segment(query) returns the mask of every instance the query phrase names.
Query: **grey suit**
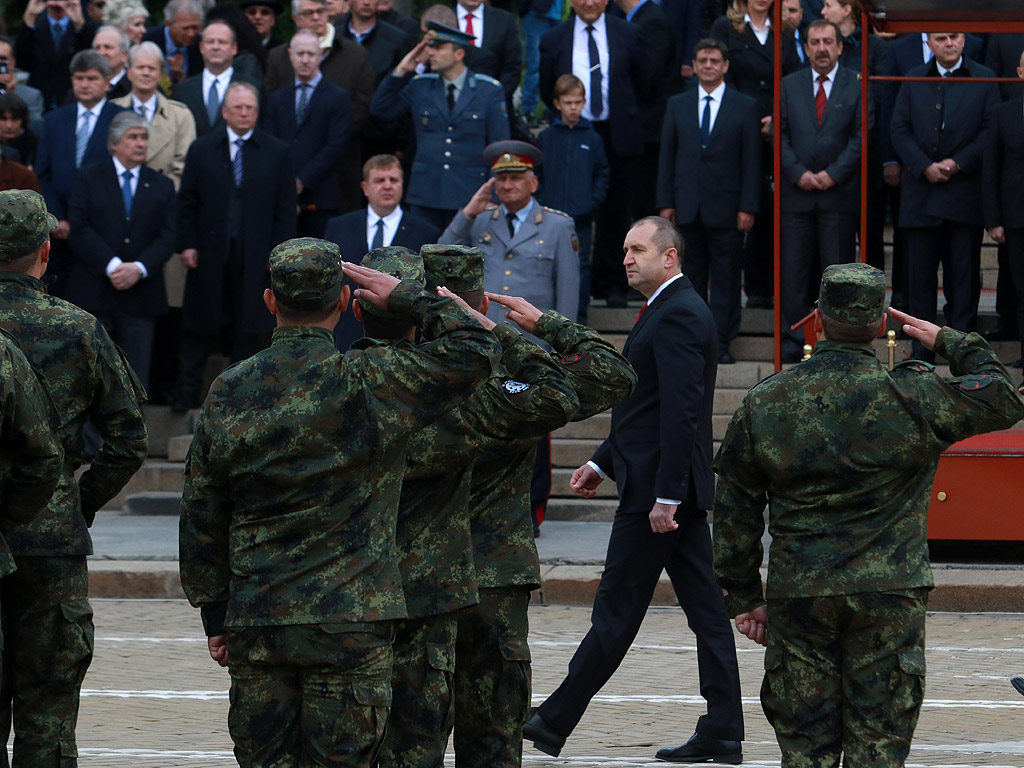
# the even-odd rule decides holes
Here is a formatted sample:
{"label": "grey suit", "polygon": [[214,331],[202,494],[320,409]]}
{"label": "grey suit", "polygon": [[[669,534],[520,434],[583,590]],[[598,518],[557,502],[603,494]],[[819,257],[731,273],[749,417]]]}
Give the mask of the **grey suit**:
{"label": "grey suit", "polygon": [[[798,357],[803,341],[802,333],[788,331],[788,326],[804,317],[811,309],[810,285],[817,284],[821,272],[828,265],[854,261],[859,204],[859,176],[861,153],[861,91],[856,72],[839,65],[819,125],[816,112],[817,73],[812,69],[799,71],[784,78],[781,89],[781,175],[779,182],[782,186],[782,310],[785,323],[784,358]],[[814,173],[825,171],[836,185],[827,190],[804,190],[797,187],[801,176],[808,171]]]}
{"label": "grey suit", "polygon": [[[514,238],[509,235],[504,206],[482,213],[473,219],[466,218],[461,209],[441,236],[440,242],[476,246],[483,250],[485,267],[484,290],[500,294],[523,297],[543,311],[553,309],[575,322],[579,300],[578,242],[571,217],[553,209],[543,207],[532,197],[526,220],[520,226]],[[487,315],[496,322],[505,321],[504,308],[492,303]]]}

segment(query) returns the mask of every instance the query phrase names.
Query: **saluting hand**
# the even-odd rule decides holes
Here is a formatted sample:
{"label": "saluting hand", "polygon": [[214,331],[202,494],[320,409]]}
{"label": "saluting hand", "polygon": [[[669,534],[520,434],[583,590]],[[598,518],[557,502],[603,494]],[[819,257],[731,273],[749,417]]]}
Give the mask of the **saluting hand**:
{"label": "saluting hand", "polygon": [[385,310],[391,291],[401,283],[396,277],[354,263],[342,262],[344,274],[360,286],[352,296],[363,305],[371,305]]}
{"label": "saluting hand", "polygon": [[396,66],[394,70],[394,75],[403,76],[414,71],[427,45],[429,38],[424,37],[413,49],[406,54]]}
{"label": "saluting hand", "polygon": [[505,313],[506,317],[514,322],[523,330],[528,333],[534,333],[536,325],[542,315],[541,311],[523,298],[485,292],[485,294],[490,301],[496,302],[510,310]]}
{"label": "saluting hand", "polygon": [[908,336],[919,341],[928,350],[933,350],[941,327],[933,323],[916,318],[908,314],[890,307],[888,311],[891,316],[902,325],[902,329]]}
{"label": "saluting hand", "polygon": [[476,191],[470,201],[466,204],[462,210],[464,216],[471,219],[483,212],[490,206],[491,200],[491,192],[496,183],[496,177],[491,177]]}
{"label": "saluting hand", "polygon": [[491,330],[497,325],[491,319],[466,303],[464,299],[443,286],[438,286],[436,290],[438,295],[449,298],[453,300],[472,315],[486,330]]}

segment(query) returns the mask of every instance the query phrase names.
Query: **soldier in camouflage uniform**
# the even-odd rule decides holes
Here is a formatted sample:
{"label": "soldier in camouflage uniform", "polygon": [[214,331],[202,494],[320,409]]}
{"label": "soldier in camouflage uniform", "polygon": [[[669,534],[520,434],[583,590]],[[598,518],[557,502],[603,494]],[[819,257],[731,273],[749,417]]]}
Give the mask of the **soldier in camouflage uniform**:
{"label": "soldier in camouflage uniform", "polygon": [[553,346],[557,353],[548,353],[507,324],[496,324],[481,314],[476,317],[498,337],[503,349],[501,367],[452,415],[467,438],[473,465],[470,506],[473,559],[480,604],[459,611],[455,675],[455,753],[458,768],[511,768],[522,763],[522,728],[529,714],[531,682],[527,611],[531,590],[540,585],[539,564],[533,534],[529,492],[537,437],[571,420],[588,418],[626,397],[636,384],[635,373],[622,356],[594,331],[551,311],[543,313],[521,298],[483,294],[483,262],[479,249],[460,246],[426,245],[421,250],[426,266],[428,282],[457,288],[459,294],[485,313],[490,301],[499,301],[511,308],[507,315],[523,329]]}
{"label": "soldier in camouflage uniform", "polygon": [[[35,520],[10,532],[7,539],[18,569],[1,580],[5,645],[2,691],[0,695],[0,743],[6,743],[12,716],[15,734],[13,763],[15,767],[77,766],[76,726],[81,684],[91,660],[93,645],[92,610],[88,600],[87,556],[93,552],[88,528],[102,505],[116,495],[142,464],[147,452],[148,436],[140,404],[146,394],[124,358],[95,317],[65,301],[46,295],[42,280],[50,254],[49,231],[57,224],[38,194],[26,191],[0,192],[0,324],[11,333],[42,380],[55,409],[64,456],[62,476],[45,509]],[[83,431],[87,418],[98,430],[103,442],[86,472],[76,479],[75,474],[84,461]],[[27,221],[35,221],[32,238],[24,236]],[[7,750],[0,750],[0,765],[7,765]]]}
{"label": "soldier in camouflage uniform", "polygon": [[[949,359],[953,377],[943,379],[927,364],[909,360],[890,371],[876,359],[870,344],[884,321],[885,277],[881,271],[860,263],[830,266],[822,277],[816,322],[820,340],[809,360],[753,386],[732,420],[714,466],[719,476],[714,511],[715,572],[740,632],[767,646],[761,701],[782,748],[784,768],[823,768],[844,765],[880,768],[904,765],[923,698],[925,667],[924,643],[927,594],[933,584],[926,543],[926,513],[939,454],[952,443],[975,434],[1009,427],[1024,415],[1024,406],[993,351],[980,336],[937,326],[890,309],[907,334]],[[759,571],[766,501],[772,538],[765,603]]]}
{"label": "soldier in camouflage uniform", "polygon": [[[271,288],[263,298],[278,320],[271,347],[223,372],[216,380],[203,407],[187,461],[179,540],[182,584],[191,603],[201,608],[212,657],[230,670],[231,681],[229,728],[241,766],[290,765],[370,766],[377,757],[390,707],[393,621],[406,616],[394,528],[408,437],[469,395],[490,372],[498,351],[494,338],[452,301],[368,268],[341,263],[337,245],[304,237],[278,245],[270,255]],[[354,293],[363,307],[385,308],[399,321],[419,326],[425,341],[421,346],[369,344],[342,354],[334,346],[332,331],[350,298],[342,271],[360,286]]]}

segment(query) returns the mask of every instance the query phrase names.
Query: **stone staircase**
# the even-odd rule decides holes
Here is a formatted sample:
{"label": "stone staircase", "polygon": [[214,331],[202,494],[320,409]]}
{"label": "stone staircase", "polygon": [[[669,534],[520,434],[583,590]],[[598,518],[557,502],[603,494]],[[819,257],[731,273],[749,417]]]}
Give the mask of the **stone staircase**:
{"label": "stone staircase", "polygon": [[[172,413],[168,406],[146,406],[150,435],[150,458],[117,497],[107,504],[107,508],[134,514],[176,514],[183,485],[184,464],[197,411],[182,415]],[[615,488],[611,481],[603,482],[595,499],[585,500],[572,495],[568,485],[572,471],[587,461],[608,433],[611,414],[603,413],[581,422],[571,423],[552,433],[553,484],[547,514],[551,520],[611,521],[616,505]],[[748,389],[763,378],[774,372],[773,315],[770,310],[743,309],[740,334],[731,347],[737,364],[719,366],[714,401],[713,428],[716,451],[732,415]],[[641,303],[622,309],[608,309],[598,300],[589,312],[590,324],[621,349]],[[979,330],[989,329],[995,324],[994,297],[996,274],[995,247],[985,247],[982,256],[983,305],[979,314]],[[999,342],[994,345],[1004,363],[1018,358],[1019,348],[1015,342]],[[907,340],[898,340],[897,360],[908,358],[910,345]],[[878,340],[875,348],[880,359],[886,359],[884,340]],[[1015,381],[1020,384],[1020,370],[1013,370]]]}

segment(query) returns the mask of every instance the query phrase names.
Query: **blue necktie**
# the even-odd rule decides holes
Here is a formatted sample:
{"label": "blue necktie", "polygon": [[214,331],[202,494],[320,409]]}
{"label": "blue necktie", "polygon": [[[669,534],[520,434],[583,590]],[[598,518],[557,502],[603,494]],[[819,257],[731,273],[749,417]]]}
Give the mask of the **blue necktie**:
{"label": "blue necktie", "polygon": [[379,219],[377,223],[377,227],[370,250],[383,247],[383,234],[384,224],[383,219]]}
{"label": "blue necktie", "polygon": [[130,170],[126,170],[121,174],[123,179],[122,190],[124,204],[126,215],[130,217],[131,213],[133,195],[131,189],[132,174]]}
{"label": "blue necktie", "polygon": [[55,49],[59,54],[64,34],[64,28],[62,24],[55,24],[52,25],[52,35]]}
{"label": "blue necktie", "polygon": [[701,119],[700,129],[702,140],[702,146],[706,146],[710,135],[711,125],[711,103],[712,99],[711,95],[704,96],[705,104]]}
{"label": "blue necktie", "polygon": [[220,100],[218,86],[218,81],[214,79],[208,92],[207,104],[208,120],[211,127],[215,124],[220,110]]}
{"label": "blue necktie", "polygon": [[593,25],[587,25],[586,30],[588,34],[588,50],[590,66],[590,88],[589,92],[591,111],[594,120],[599,120],[603,109],[603,96],[601,87],[602,77],[598,47],[594,35],[595,31]]}
{"label": "blue necktie", "polygon": [[80,167],[91,135],[91,120],[93,116],[92,112],[87,111],[82,116],[78,130],[76,134],[75,157],[76,167]]}
{"label": "blue necktie", "polygon": [[240,187],[242,183],[243,169],[243,150],[245,139],[239,138],[234,141],[237,148],[232,164],[233,168],[234,179],[236,187]]}
{"label": "blue necktie", "polygon": [[301,125],[305,118],[309,105],[310,98],[309,91],[311,87],[309,83],[303,83],[299,85],[300,93],[299,99],[296,111],[296,119],[297,125]]}

